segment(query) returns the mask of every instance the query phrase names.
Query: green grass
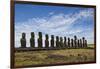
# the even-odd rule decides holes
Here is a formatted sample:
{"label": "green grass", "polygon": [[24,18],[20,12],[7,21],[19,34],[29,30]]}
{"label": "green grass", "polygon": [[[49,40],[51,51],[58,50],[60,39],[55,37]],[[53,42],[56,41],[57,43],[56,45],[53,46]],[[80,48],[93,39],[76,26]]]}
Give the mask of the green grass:
{"label": "green grass", "polygon": [[64,63],[70,63],[83,62],[87,62],[94,61],[94,49],[65,49],[63,50],[50,50],[46,51],[48,50],[40,51],[35,51],[21,52],[16,52],[15,55],[15,66],[19,66],[34,65],[49,64]]}

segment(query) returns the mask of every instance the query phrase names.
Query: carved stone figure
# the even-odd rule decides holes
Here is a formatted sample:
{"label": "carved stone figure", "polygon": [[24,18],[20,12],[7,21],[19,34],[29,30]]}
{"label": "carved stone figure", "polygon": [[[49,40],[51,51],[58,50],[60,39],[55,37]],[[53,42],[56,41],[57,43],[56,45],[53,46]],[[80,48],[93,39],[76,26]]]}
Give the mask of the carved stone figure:
{"label": "carved stone figure", "polygon": [[42,32],[39,32],[38,35],[39,36],[38,39],[38,47],[41,48],[42,48]]}
{"label": "carved stone figure", "polygon": [[70,38],[68,36],[68,48],[70,48]]}
{"label": "carved stone figure", "polygon": [[54,35],[51,35],[51,47],[54,47]]}
{"label": "carved stone figure", "polygon": [[21,46],[22,48],[26,48],[26,39],[25,35],[26,37],[25,33],[22,33],[22,38],[20,40]]}
{"label": "carved stone figure", "polygon": [[73,39],[71,39],[71,46],[73,49]]}
{"label": "carved stone figure", "polygon": [[49,37],[47,33],[45,36],[46,37],[45,42],[45,47],[48,48],[49,48],[49,39],[48,41]]}
{"label": "carved stone figure", "polygon": [[58,47],[60,47],[59,38],[60,37],[56,36],[56,47],[60,48]]}
{"label": "carved stone figure", "polygon": [[35,46],[35,40],[34,36],[35,38],[34,32],[31,32],[30,44],[31,45],[29,46],[34,48]]}

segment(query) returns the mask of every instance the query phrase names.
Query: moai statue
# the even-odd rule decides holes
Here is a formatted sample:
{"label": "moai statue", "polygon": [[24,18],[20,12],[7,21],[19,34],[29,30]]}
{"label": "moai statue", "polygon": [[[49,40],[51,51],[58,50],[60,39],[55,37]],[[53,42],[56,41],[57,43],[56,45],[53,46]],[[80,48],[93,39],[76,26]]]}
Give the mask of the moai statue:
{"label": "moai statue", "polygon": [[70,38],[68,36],[68,48],[70,48]]}
{"label": "moai statue", "polygon": [[85,47],[87,47],[87,40],[85,40]]}
{"label": "moai statue", "polygon": [[59,38],[60,37],[56,36],[56,47],[60,48],[58,47],[60,47]]}
{"label": "moai statue", "polygon": [[78,48],[80,48],[80,41],[78,39],[77,45],[78,43]]}
{"label": "moai statue", "polygon": [[25,33],[22,33],[22,38],[20,40],[21,46],[22,48],[26,48],[26,38],[24,37],[26,37]]}
{"label": "moai statue", "polygon": [[77,48],[77,36],[74,36],[74,47]]}
{"label": "moai statue", "polygon": [[85,37],[82,37],[82,47],[85,47]]}
{"label": "moai statue", "polygon": [[49,39],[48,41],[49,37],[47,33],[45,36],[46,40],[45,38],[45,47],[48,48],[49,48]]}
{"label": "moai statue", "polygon": [[31,32],[30,44],[31,45],[29,46],[34,48],[35,46],[35,40],[34,36],[35,38],[34,32]]}
{"label": "moai statue", "polygon": [[51,47],[54,48],[54,35],[51,35]]}
{"label": "moai statue", "polygon": [[60,37],[60,48],[63,48],[63,39],[64,38]]}
{"label": "moai statue", "polygon": [[79,42],[81,43],[79,43],[79,47],[82,48],[82,41],[81,38]]}
{"label": "moai statue", "polygon": [[67,43],[66,38],[67,37],[64,37],[64,46],[66,49],[67,44],[66,41]]}
{"label": "moai statue", "polygon": [[38,39],[38,47],[41,48],[42,48],[42,32],[39,32],[38,35],[39,36]]}
{"label": "moai statue", "polygon": [[73,39],[71,39],[71,46],[73,49]]}

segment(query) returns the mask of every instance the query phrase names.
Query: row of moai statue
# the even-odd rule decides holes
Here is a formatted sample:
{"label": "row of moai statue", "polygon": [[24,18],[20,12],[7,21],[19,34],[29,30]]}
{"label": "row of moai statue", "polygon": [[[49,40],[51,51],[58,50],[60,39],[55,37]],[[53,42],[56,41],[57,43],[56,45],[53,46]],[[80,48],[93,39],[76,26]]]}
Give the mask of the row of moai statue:
{"label": "row of moai statue", "polygon": [[[77,39],[77,36],[74,36],[74,39],[70,39],[68,36],[68,40],[65,36],[64,38],[62,37],[56,36],[56,42],[54,39],[54,35],[51,35],[51,39],[49,43],[49,37],[47,33],[45,36],[45,48],[86,48],[87,46],[87,41],[84,36],[83,38],[82,36],[82,39]],[[39,32],[38,35],[39,36],[38,39],[38,48],[43,48],[43,42],[42,44],[43,41],[42,36],[42,32]],[[26,48],[26,37],[25,39],[26,34],[24,33],[22,33],[22,38],[20,40],[21,46],[22,48]],[[34,32],[31,32],[30,45],[30,47],[35,48],[35,36]],[[50,45],[50,46],[49,47],[49,45]]]}

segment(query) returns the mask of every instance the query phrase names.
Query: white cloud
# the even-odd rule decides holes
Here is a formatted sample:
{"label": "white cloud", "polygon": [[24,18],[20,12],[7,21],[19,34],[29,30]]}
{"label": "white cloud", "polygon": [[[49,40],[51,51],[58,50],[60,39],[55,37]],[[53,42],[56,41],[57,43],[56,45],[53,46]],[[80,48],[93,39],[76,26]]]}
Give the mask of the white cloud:
{"label": "white cloud", "polygon": [[[75,34],[75,35],[77,34],[78,36],[78,33],[82,32],[86,29],[74,29],[73,30],[72,25],[76,23],[77,20],[84,18],[88,18],[92,16],[93,16],[93,12],[90,10],[84,10],[77,13],[65,14],[62,14],[64,13],[54,15],[54,14],[52,11],[50,14],[52,13],[53,15],[49,17],[38,18],[34,18],[34,17],[29,19],[25,21],[20,23],[19,21],[19,23],[15,23],[15,47],[19,47],[20,45],[20,43],[21,33],[24,32],[26,33],[27,45],[28,48],[30,46],[29,42],[30,38],[30,32],[35,32],[36,36],[35,35],[36,39],[39,37],[37,35],[40,30],[41,32],[42,30],[43,34],[47,34],[46,33],[50,35],[54,34],[52,35],[66,36],[70,34],[71,35]],[[89,33],[91,32],[87,32],[87,34]],[[44,37],[43,35],[43,39],[45,39]],[[93,35],[90,36],[93,37]],[[36,41],[37,44],[37,40]],[[88,38],[88,35],[87,36]]]}

